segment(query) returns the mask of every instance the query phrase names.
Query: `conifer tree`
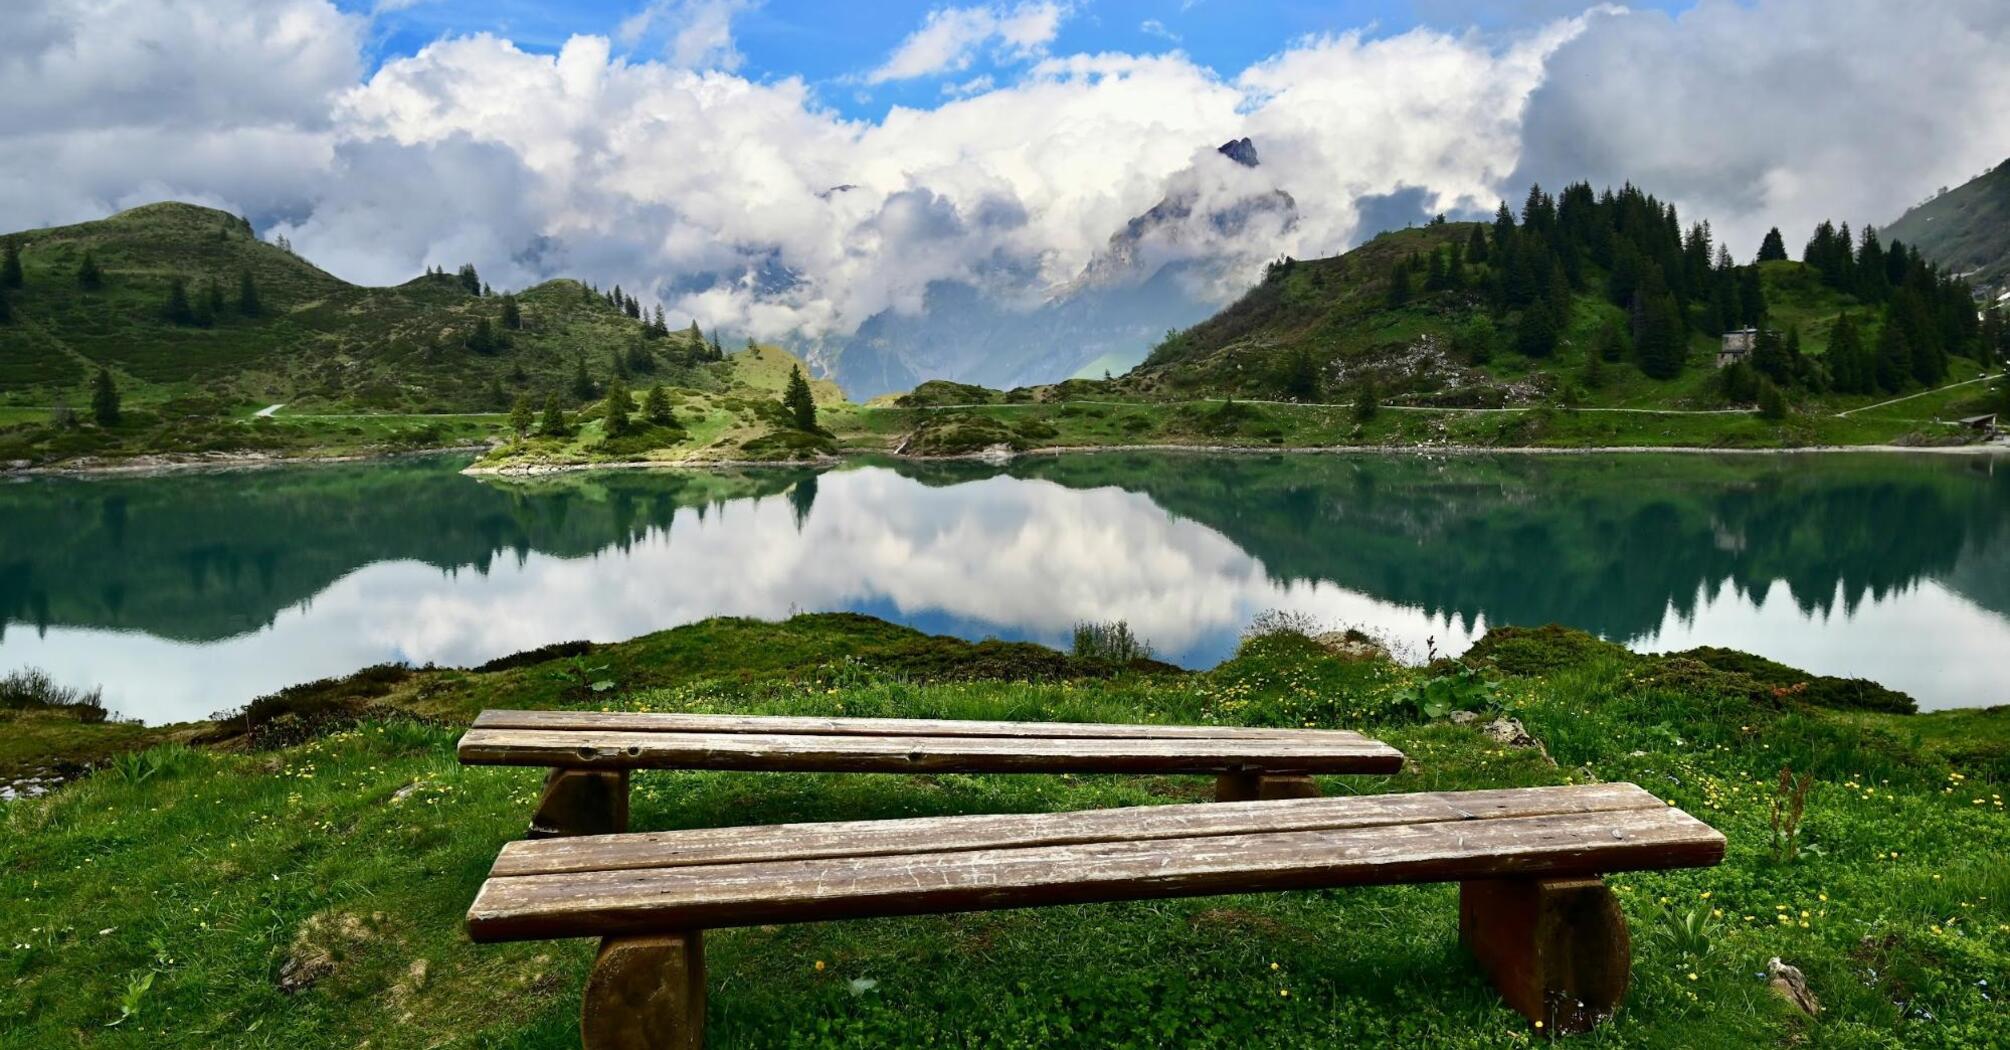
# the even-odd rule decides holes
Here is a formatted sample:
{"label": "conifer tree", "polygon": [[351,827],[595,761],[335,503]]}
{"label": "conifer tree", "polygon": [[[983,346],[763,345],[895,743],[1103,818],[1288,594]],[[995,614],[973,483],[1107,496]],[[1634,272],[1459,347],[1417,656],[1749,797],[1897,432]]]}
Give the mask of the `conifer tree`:
{"label": "conifer tree", "polygon": [[1757,334],[1752,355],[1752,364],[1755,370],[1775,384],[1785,384],[1791,380],[1792,366],[1781,333],[1767,328]]}
{"label": "conifer tree", "polygon": [[202,306],[203,322],[206,324],[222,316],[226,310],[225,298],[219,283],[213,276],[207,279]]}
{"label": "conifer tree", "polygon": [[799,366],[794,366],[781,402],[796,427],[801,430],[814,432],[817,428],[816,407],[811,389]]}
{"label": "conifer tree", "polygon": [[1475,223],[1469,236],[1465,253],[1468,260],[1475,264],[1485,264],[1488,260],[1488,248],[1484,225]]}
{"label": "conifer tree", "polygon": [[1761,263],[1776,261],[1786,261],[1788,258],[1782,234],[1778,227],[1772,227],[1763,239],[1756,261]]}
{"label": "conifer tree", "polygon": [[524,439],[535,424],[535,417],[529,396],[520,392],[515,399],[509,415],[509,426],[519,442]]}
{"label": "conifer tree", "polygon": [[1760,417],[1769,421],[1777,421],[1785,419],[1788,413],[1788,407],[1784,394],[1779,385],[1767,378],[1762,377],[1759,381],[1756,401]]}
{"label": "conifer tree", "polygon": [[1627,351],[1625,334],[1618,321],[1608,320],[1601,330],[1595,347],[1597,356],[1606,362],[1614,363],[1624,360]]}
{"label": "conifer tree", "polygon": [[482,284],[475,267],[471,263],[462,265],[457,276],[462,289],[469,295],[478,297],[481,293]]}
{"label": "conifer tree", "polygon": [[1904,330],[1888,310],[1877,341],[1873,370],[1874,383],[1879,390],[1889,393],[1896,393],[1903,389],[1911,372],[1912,352]]}
{"label": "conifer tree", "polygon": [[697,322],[693,319],[687,333],[687,339],[693,351],[701,351],[705,349],[706,342]]}
{"label": "conifer tree", "polygon": [[237,308],[239,313],[247,317],[259,315],[261,309],[260,298],[255,280],[250,269],[245,267],[240,273]]}
{"label": "conifer tree", "polygon": [[87,291],[97,290],[103,286],[103,275],[92,251],[86,250],[83,255],[77,271],[77,280],[79,287]]}
{"label": "conifer tree", "polygon": [[631,406],[626,385],[618,378],[608,384],[603,417],[603,430],[608,437],[620,437],[629,434],[633,428],[630,416]]}
{"label": "conifer tree", "polygon": [[0,290],[0,324],[11,322],[12,310],[10,299],[4,290]]}
{"label": "conifer tree", "polygon": [[1379,413],[1379,395],[1374,381],[1370,378],[1363,381],[1356,393],[1356,397],[1352,407],[1352,416],[1355,422],[1364,424],[1374,419]]}
{"label": "conifer tree", "polygon": [[501,308],[501,324],[506,329],[514,331],[522,329],[522,317],[519,304],[514,294],[506,294],[502,297]]}
{"label": "conifer tree", "polygon": [[645,399],[644,410],[645,418],[649,423],[660,426],[671,427],[677,424],[663,385],[659,383],[651,387]]}
{"label": "conifer tree", "polygon": [[1539,303],[1524,311],[1517,327],[1517,349],[1526,356],[1539,359],[1548,357],[1555,349],[1558,337],[1548,309]]}
{"label": "conifer tree", "polygon": [[498,338],[488,319],[484,317],[478,319],[471,333],[466,337],[465,344],[468,350],[476,354],[486,356],[493,354],[499,349]]}
{"label": "conifer tree", "polygon": [[179,276],[170,280],[168,296],[164,308],[164,316],[172,323],[185,325],[194,323],[195,317],[187,293],[185,280]]}
{"label": "conifer tree", "polygon": [[503,409],[511,403],[501,384],[500,378],[492,375],[486,392],[487,402],[490,407],[499,410]]}
{"label": "conifer tree", "polygon": [[19,245],[10,242],[5,249],[4,255],[0,255],[0,291],[22,288],[24,284],[24,272],[21,260]]}
{"label": "conifer tree", "polygon": [[100,426],[112,426],[121,420],[121,397],[113,378],[108,369],[100,365],[93,386],[92,404],[93,416]]}
{"label": "conifer tree", "polygon": [[569,427],[559,397],[555,392],[547,395],[539,431],[545,437],[564,437],[568,435]]}
{"label": "conifer tree", "polygon": [[1396,263],[1389,277],[1387,293],[1387,303],[1391,308],[1401,307],[1408,303],[1412,296],[1411,267],[1407,258]]}
{"label": "conifer tree", "polygon": [[576,358],[576,368],[572,383],[572,391],[576,401],[583,404],[594,399],[598,389],[586,366],[583,355]]}
{"label": "conifer tree", "polygon": [[1877,373],[1872,348],[1865,340],[1861,329],[1852,314],[1846,313],[1841,316],[1831,336],[1830,350],[1831,360],[1847,371],[1847,380],[1839,380],[1839,384],[1846,382],[1845,390],[1850,393],[1869,394],[1877,391]]}

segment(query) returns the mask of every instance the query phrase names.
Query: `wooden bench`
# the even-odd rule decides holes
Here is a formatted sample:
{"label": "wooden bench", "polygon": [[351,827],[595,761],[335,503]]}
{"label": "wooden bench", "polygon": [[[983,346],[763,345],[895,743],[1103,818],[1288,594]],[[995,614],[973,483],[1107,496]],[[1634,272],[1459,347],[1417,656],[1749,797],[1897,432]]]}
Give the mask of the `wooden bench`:
{"label": "wooden bench", "polygon": [[530,837],[616,833],[628,829],[628,776],[641,769],[915,773],[1065,773],[1214,774],[1220,801],[1318,796],[1314,774],[1387,774],[1399,771],[1404,756],[1387,745],[1348,731],[1157,725],[787,717],[653,713],[489,710],[482,713],[457,745],[463,763],[549,767],[551,771],[531,824]]}
{"label": "wooden bench", "polygon": [[1713,865],[1722,859],[1726,841],[1718,832],[1631,784],[1156,806],[1051,814],[968,816],[675,831],[512,842],[505,846],[468,913],[468,930],[475,941],[602,937],[584,1000],[581,1030],[588,1050],[701,1047],[706,999],[701,931],[727,927],[1371,884],[1460,882],[1460,934],[1510,1005],[1552,1033],[1585,1029],[1616,1009],[1629,983],[1630,944],[1622,913],[1599,876],[1614,871]]}

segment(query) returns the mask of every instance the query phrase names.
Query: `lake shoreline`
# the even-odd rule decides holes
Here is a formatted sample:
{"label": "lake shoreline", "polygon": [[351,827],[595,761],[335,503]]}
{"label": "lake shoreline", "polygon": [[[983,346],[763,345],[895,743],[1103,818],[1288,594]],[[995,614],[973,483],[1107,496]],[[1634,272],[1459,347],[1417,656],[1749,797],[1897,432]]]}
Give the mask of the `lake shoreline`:
{"label": "lake shoreline", "polygon": [[856,451],[834,456],[789,460],[656,460],[490,466],[474,464],[460,472],[471,477],[533,477],[590,471],[683,470],[833,466],[862,460],[887,459],[921,462],[991,462],[1001,464],[1028,457],[1141,452],[1210,455],[1489,455],[1621,455],[1659,453],[1690,455],[1795,455],[1863,452],[1951,455],[2010,455],[2010,441],[1957,445],[1829,445],[1768,448],[1639,445],[1605,446],[1342,445],[1277,447],[1171,444],[1053,446],[1020,451],[986,450],[966,453],[925,455],[892,452]]}
{"label": "lake shoreline", "polygon": [[[1432,445],[1428,444],[1267,446],[1160,443],[1128,445],[1074,445],[1015,450],[988,449],[965,453],[927,455],[876,450],[850,450],[838,455],[796,459],[737,459],[643,460],[492,466],[472,464],[460,472],[472,477],[529,477],[602,470],[690,470],[838,466],[850,462],[882,458],[924,462],[1008,462],[1023,457],[1137,452],[1236,455],[1486,455],[1619,455],[1657,453],[1689,455],[1789,455],[1861,452],[1951,455],[2010,455],[2010,440],[1955,445],[1912,445],[1880,444],[1764,447],[1718,447],[1689,445],[1533,446]],[[330,454],[216,453],[193,456],[174,454],[145,454],[115,461],[82,461],[33,466],[0,466],[0,478],[122,476],[248,471],[291,466],[379,462],[438,455],[486,453],[497,446],[490,444],[458,444],[438,447]]]}

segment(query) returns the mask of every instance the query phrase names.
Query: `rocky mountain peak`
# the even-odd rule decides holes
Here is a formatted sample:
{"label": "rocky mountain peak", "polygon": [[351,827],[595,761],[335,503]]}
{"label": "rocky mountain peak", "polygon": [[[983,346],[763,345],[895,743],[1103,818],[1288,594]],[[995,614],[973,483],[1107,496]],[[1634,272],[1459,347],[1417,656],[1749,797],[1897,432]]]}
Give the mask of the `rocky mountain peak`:
{"label": "rocky mountain peak", "polygon": [[1250,138],[1245,137],[1227,142],[1218,147],[1217,152],[1246,167],[1254,168],[1260,166],[1256,148]]}

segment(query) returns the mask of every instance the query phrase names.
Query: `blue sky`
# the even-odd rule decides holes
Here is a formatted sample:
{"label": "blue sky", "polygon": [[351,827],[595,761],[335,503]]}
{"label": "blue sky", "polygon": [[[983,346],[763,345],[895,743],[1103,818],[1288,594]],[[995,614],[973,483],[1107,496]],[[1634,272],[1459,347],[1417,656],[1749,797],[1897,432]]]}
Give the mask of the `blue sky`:
{"label": "blue sky", "polygon": [[[1055,38],[1039,50],[1050,54],[1183,52],[1196,63],[1229,77],[1305,36],[1362,30],[1371,36],[1395,35],[1421,25],[1455,32],[1512,30],[1583,11],[1594,0],[1347,0],[1340,2],[1285,0],[1056,0],[1064,10]],[[944,87],[987,77],[1006,84],[1030,62],[1027,54],[1009,55],[995,44],[976,48],[966,69],[873,85],[860,82],[938,10],[983,8],[1006,13],[1032,5],[1018,0],[990,3],[929,0],[868,0],[852,3],[817,0],[743,0],[746,6],[732,13],[731,31],[741,74],[757,81],[799,76],[816,88],[819,100],[849,117],[875,119],[892,106],[931,107],[944,98]],[[371,61],[378,63],[411,53],[444,36],[489,32],[531,51],[555,51],[575,33],[616,37],[618,50],[637,60],[662,58],[667,40],[660,30],[628,43],[619,39],[621,26],[649,4],[645,0],[337,0],[345,10],[374,16]],[[1690,6],[1688,0],[1634,0],[1628,7],[1676,11]]]}

